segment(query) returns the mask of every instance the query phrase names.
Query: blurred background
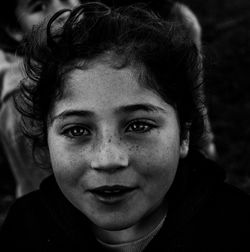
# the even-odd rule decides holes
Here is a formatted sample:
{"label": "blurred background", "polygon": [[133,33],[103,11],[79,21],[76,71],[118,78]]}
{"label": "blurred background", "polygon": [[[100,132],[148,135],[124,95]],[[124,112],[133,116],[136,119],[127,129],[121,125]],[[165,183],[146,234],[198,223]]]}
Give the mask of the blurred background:
{"label": "blurred background", "polygon": [[189,6],[197,16],[201,24],[203,31],[203,42],[206,59],[206,89],[208,96],[208,107],[213,131],[215,135],[215,141],[218,154],[218,162],[223,166],[227,173],[227,181],[246,191],[250,195],[250,87],[250,74],[250,1],[246,0],[210,0],[206,1],[192,0],[183,0],[182,2]]}
{"label": "blurred background", "polygon": [[[202,36],[205,55],[205,59],[206,75],[205,76],[208,107],[218,155],[217,161],[222,165],[226,172],[227,176],[227,181],[250,194],[250,90],[248,87],[250,83],[250,0],[209,0],[205,1],[197,0],[182,0],[178,1],[184,3],[198,16],[202,29]],[[15,184],[14,179],[9,169],[7,161],[0,145],[0,225],[4,219],[7,211],[15,196]]]}

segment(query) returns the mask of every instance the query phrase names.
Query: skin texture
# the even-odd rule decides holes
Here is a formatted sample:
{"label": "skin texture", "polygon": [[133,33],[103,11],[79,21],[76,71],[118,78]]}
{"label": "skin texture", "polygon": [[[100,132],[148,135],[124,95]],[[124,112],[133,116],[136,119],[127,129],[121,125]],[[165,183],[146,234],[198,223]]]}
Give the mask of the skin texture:
{"label": "skin texture", "polygon": [[12,31],[12,35],[16,40],[21,41],[23,38],[24,34],[29,34],[31,31],[34,25],[38,25],[46,19],[48,20],[54,13],[60,10],[65,9],[71,9],[76,6],[80,4],[80,0],[17,0],[17,6],[15,12],[19,25],[19,29]]}
{"label": "skin texture", "polygon": [[[188,149],[188,141],[180,142],[179,124],[175,109],[164,101],[160,96],[138,83],[136,76],[136,68],[128,67],[121,69],[113,69],[108,62],[95,61],[87,70],[77,69],[69,72],[64,84],[65,89],[62,97],[54,103],[48,121],[48,144],[51,162],[58,185],[68,200],[84,214],[88,217],[93,224],[93,230],[99,238],[107,242],[116,243],[136,240],[149,232],[157,225],[164,215],[166,210],[163,206],[162,202],[174,179],[179,160],[187,155]],[[123,185],[135,188],[132,192],[118,200],[111,203],[104,202],[90,192],[88,190],[105,185]]]}

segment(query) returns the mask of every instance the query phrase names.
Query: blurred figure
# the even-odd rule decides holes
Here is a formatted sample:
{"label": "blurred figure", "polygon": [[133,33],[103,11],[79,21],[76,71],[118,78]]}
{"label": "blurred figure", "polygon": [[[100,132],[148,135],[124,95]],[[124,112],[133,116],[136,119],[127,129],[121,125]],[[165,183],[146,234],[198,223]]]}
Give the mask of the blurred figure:
{"label": "blurred figure", "polygon": [[0,55],[0,127],[0,139],[16,182],[16,196],[18,197],[31,191],[37,189],[42,179],[48,175],[48,171],[40,170],[34,160],[32,154],[32,149],[27,139],[23,134],[20,128],[21,117],[15,107],[12,99],[15,92],[19,92],[19,83],[23,76],[21,67],[22,59],[22,54],[21,45],[23,38],[31,32],[33,28],[43,22],[57,11],[64,9],[71,9],[81,2],[78,0],[37,0],[33,1],[27,0],[10,0],[5,2],[0,11],[0,26],[1,30]]}

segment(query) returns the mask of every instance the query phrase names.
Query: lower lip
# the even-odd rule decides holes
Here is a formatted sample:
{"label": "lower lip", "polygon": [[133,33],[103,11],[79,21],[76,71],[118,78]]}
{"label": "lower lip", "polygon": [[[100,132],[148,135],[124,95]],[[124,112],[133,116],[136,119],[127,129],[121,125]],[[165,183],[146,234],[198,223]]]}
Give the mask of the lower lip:
{"label": "lower lip", "polygon": [[135,189],[132,190],[128,192],[124,193],[123,193],[116,195],[109,195],[105,196],[97,194],[92,192],[92,196],[93,194],[95,198],[99,201],[106,204],[113,204],[118,203],[127,199],[127,198],[132,196],[132,195],[135,191]]}

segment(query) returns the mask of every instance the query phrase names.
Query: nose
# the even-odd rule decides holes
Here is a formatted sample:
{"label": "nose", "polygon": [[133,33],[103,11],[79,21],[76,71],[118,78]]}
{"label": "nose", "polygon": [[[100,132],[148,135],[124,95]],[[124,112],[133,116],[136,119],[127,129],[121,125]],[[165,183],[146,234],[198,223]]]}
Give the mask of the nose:
{"label": "nose", "polygon": [[117,143],[115,143],[110,140],[103,142],[98,146],[94,152],[93,158],[91,161],[91,167],[94,169],[109,172],[114,172],[118,170],[126,168],[128,165],[128,155],[125,149]]}

